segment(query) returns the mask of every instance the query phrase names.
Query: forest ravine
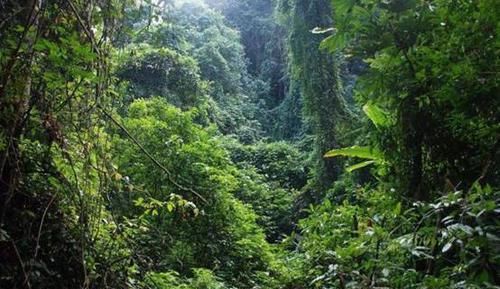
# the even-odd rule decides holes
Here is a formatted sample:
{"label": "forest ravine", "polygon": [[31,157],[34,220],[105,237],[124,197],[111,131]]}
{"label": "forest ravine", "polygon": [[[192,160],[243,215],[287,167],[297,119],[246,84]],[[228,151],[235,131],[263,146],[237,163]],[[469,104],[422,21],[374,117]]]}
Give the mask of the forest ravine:
{"label": "forest ravine", "polygon": [[0,0],[0,289],[465,289],[500,288],[500,104],[499,83],[500,53],[500,0]]}

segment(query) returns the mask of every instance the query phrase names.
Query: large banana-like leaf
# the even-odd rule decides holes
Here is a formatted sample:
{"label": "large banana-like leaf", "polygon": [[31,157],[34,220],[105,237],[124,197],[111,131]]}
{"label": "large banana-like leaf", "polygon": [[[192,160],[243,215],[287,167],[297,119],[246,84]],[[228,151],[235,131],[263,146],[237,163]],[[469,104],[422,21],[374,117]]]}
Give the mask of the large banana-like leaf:
{"label": "large banana-like leaf", "polygon": [[387,112],[382,109],[376,105],[371,103],[367,103],[367,104],[363,106],[363,110],[368,117],[374,124],[377,128],[391,125],[391,121],[390,117]]}
{"label": "large banana-like leaf", "polygon": [[367,146],[354,146],[350,147],[331,150],[323,156],[328,158],[340,156],[353,157],[368,159],[369,160],[359,163],[355,164],[346,168],[347,171],[349,172],[374,164],[379,164],[383,163],[383,157],[382,153],[378,150]]}
{"label": "large banana-like leaf", "polygon": [[333,157],[342,156],[351,157],[356,157],[374,160],[381,161],[383,158],[382,153],[378,150],[368,146],[354,146],[350,147],[331,150],[323,156],[328,158]]}

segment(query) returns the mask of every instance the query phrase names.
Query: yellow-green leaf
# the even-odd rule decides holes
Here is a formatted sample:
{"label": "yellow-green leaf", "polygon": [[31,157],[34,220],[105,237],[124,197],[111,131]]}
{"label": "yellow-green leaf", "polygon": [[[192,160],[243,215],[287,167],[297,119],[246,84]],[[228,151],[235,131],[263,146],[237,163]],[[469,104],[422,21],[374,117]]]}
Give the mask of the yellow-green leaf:
{"label": "yellow-green leaf", "polygon": [[348,167],[345,169],[349,172],[351,172],[353,171],[367,166],[373,164],[377,162],[373,160],[369,160],[369,161],[362,162]]}
{"label": "yellow-green leaf", "polygon": [[350,147],[331,150],[323,156],[328,158],[333,157],[342,156],[351,157],[356,157],[374,160],[381,161],[382,159],[382,153],[378,150],[374,148],[367,146],[354,146]]}

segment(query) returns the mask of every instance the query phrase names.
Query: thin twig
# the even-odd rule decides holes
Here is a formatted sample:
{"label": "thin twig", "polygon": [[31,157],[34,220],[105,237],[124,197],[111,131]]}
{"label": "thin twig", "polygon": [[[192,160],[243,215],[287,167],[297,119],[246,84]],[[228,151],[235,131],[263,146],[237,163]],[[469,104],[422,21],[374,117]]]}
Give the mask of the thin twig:
{"label": "thin twig", "polygon": [[41,235],[43,225],[48,211],[51,205],[55,199],[56,195],[53,195],[44,211],[39,227],[36,242],[35,252],[34,254],[33,261],[35,261],[37,257],[39,249],[39,243]]}
{"label": "thin twig", "polygon": [[[43,213],[40,223],[36,240],[35,252],[33,258],[30,268],[27,275],[28,277],[31,273],[32,267],[34,263],[36,260],[40,246],[40,244],[39,246],[42,230],[42,229],[47,213],[56,196],[54,195],[53,195],[46,207]],[[26,278],[25,282],[26,284],[26,280],[27,280]]]}
{"label": "thin twig", "polygon": [[25,284],[29,287],[27,288],[31,288],[31,286],[29,282],[29,277],[24,268],[25,266],[21,256],[17,247],[14,241],[14,240],[11,239],[11,244],[14,249],[15,252],[21,267],[23,274],[25,278],[24,283]]}
{"label": "thin twig", "polygon": [[478,183],[486,177],[488,173],[488,171],[492,164],[494,164],[495,160],[495,155],[497,152],[500,145],[500,136],[497,136],[497,139],[491,151],[489,152],[488,157],[486,161],[486,163],[483,167],[481,171],[481,175],[477,178],[476,182],[478,182]]}
{"label": "thin twig", "polygon": [[24,8],[21,8],[16,11],[15,11],[10,15],[3,19],[0,23],[0,29],[2,29],[4,25],[8,22],[13,18],[17,16],[18,14],[24,10]]}
{"label": "thin twig", "polygon": [[76,8],[74,4],[71,0],[66,0],[68,3],[71,9],[75,15],[80,25],[83,29],[85,33],[89,39],[93,48],[97,53],[100,56],[102,56],[101,52],[95,41],[95,40],[91,32],[87,26],[85,24],[82,18]]}

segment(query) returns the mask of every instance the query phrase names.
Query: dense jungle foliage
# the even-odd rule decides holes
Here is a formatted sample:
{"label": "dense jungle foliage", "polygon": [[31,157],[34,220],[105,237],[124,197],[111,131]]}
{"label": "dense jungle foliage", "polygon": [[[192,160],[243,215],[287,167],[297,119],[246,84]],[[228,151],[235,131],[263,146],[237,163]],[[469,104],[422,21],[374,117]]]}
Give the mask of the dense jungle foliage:
{"label": "dense jungle foliage", "polygon": [[500,288],[500,37],[500,0],[0,0],[0,288],[63,289],[129,288],[134,289],[379,289],[385,288],[448,289]]}

